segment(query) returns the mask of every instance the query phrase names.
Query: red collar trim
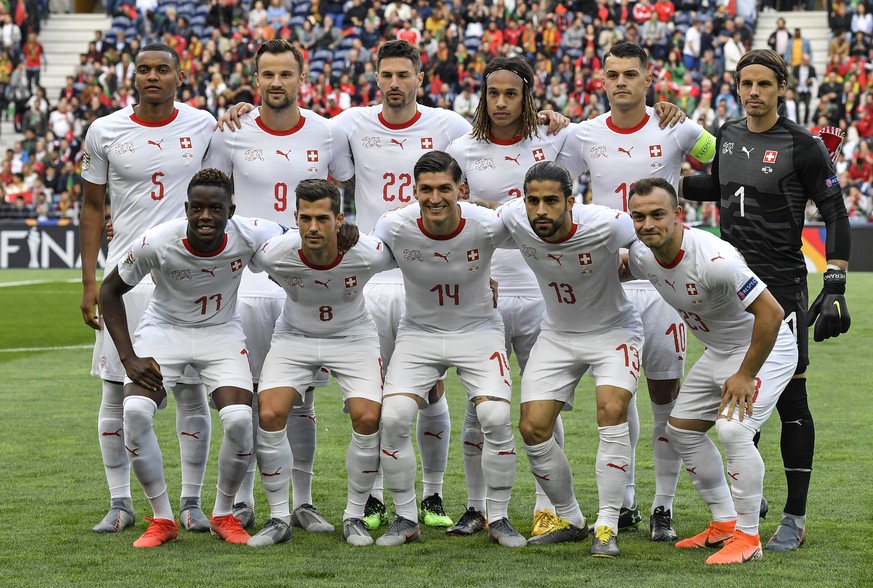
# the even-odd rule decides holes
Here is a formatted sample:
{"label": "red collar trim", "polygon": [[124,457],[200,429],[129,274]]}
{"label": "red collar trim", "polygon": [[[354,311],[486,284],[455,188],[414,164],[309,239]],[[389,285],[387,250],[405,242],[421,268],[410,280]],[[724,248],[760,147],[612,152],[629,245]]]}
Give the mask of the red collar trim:
{"label": "red collar trim", "polygon": [[568,234],[564,237],[558,240],[552,241],[540,238],[542,241],[551,244],[558,244],[566,242],[576,234],[578,227],[579,226],[574,222]]}
{"label": "red collar trim", "polygon": [[161,121],[156,122],[146,121],[140,118],[134,113],[130,114],[130,119],[137,124],[147,127],[160,127],[168,125],[176,119],[179,113],[178,108],[174,108],[172,115],[166,119]]}
{"label": "red collar trim", "polygon": [[433,240],[443,241],[452,239],[462,232],[467,220],[462,216],[455,231],[448,235],[435,235],[428,232],[424,226],[422,218],[418,217],[417,223],[420,230],[425,236]]}
{"label": "red collar trim", "polygon": [[390,130],[403,130],[408,128],[415,124],[421,117],[422,115],[421,111],[416,111],[416,114],[410,120],[405,123],[399,124],[392,124],[386,121],[381,111],[378,114],[378,118],[381,124]]}
{"label": "red collar trim", "polygon": [[488,141],[492,143],[498,145],[506,146],[510,146],[518,143],[525,139],[525,135],[520,135],[507,140],[501,140],[489,135]]}
{"label": "red collar trim", "polygon": [[276,136],[289,136],[299,131],[305,125],[305,117],[301,115],[298,124],[290,129],[282,131],[272,129],[265,124],[260,116],[256,117],[255,122],[262,130],[271,135]]}
{"label": "red collar trim", "polygon": [[343,257],[341,254],[338,254],[336,258],[328,265],[318,265],[311,262],[306,258],[304,254],[303,249],[298,249],[298,255],[302,263],[308,267],[315,270],[319,270],[323,271],[332,269],[338,265],[342,261]]}
{"label": "red collar trim", "polygon": [[609,129],[616,133],[623,134],[632,134],[638,131],[646,125],[650,119],[650,117],[647,113],[639,124],[634,127],[630,128],[622,128],[615,125],[612,121],[611,116],[606,119],[606,123]]}
{"label": "red collar trim", "polygon": [[209,252],[202,252],[194,248],[190,243],[187,238],[183,238],[183,244],[189,253],[200,258],[211,258],[217,256],[225,250],[228,242],[228,236],[225,232],[222,243],[215,251]]}
{"label": "red collar trim", "polygon": [[656,260],[660,266],[666,269],[672,269],[676,267],[681,261],[684,258],[685,250],[681,248],[679,252],[676,256],[673,261],[668,264],[662,264],[656,257]]}

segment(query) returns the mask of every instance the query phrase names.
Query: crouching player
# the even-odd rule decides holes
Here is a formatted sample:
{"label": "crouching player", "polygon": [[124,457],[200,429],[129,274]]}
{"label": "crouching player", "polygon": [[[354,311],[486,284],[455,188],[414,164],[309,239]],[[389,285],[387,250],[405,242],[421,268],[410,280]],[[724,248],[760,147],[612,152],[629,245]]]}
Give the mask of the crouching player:
{"label": "crouching player", "polygon": [[291,407],[304,403],[308,385],[322,365],[333,373],[343,391],[346,409],[352,420],[352,439],[347,452],[348,499],[343,519],[343,538],[352,545],[365,546],[374,543],[363,522],[365,504],[379,465],[379,427],[382,393],[380,348],[375,324],[366,310],[363,288],[373,275],[395,265],[390,251],[377,239],[364,235],[345,255],[338,252],[338,233],[343,222],[338,189],[326,179],[306,179],[296,186],[296,217],[300,233],[290,232],[268,241],[252,259],[252,270],[267,272],[287,293],[285,304],[277,323],[261,376],[258,402],[260,423],[257,438],[257,460],[272,515],[262,530],[248,541],[249,546],[264,546],[290,541],[289,483],[291,476],[292,454],[286,438],[286,423]]}
{"label": "crouching player", "polygon": [[[244,543],[250,538],[232,514],[233,499],[244,476],[252,451],[252,386],[243,331],[236,314],[236,295],[242,270],[264,241],[285,231],[281,225],[257,219],[233,218],[232,182],[225,174],[212,168],[197,172],[188,185],[187,218],[168,221],[145,232],[129,251],[125,259],[104,280],[99,294],[106,326],[116,345],[127,375],[124,388],[124,423],[125,445],[132,468],[155,512],[148,529],[133,545],[137,547],[156,547],[179,536],[165,485],[162,456],[153,427],[154,412],[165,403],[166,390],[174,385],[188,364],[198,371],[218,410],[225,432],[219,456],[218,490],[210,524],[213,535],[231,543]],[[122,296],[133,288],[150,272],[157,286],[132,343]]]}
{"label": "crouching player", "polygon": [[[685,228],[679,220],[681,212],[673,186],[663,179],[641,179],[636,182],[628,205],[639,241],[631,245],[628,266],[634,277],[648,279],[664,299],[679,312],[690,330],[707,349],[690,371],[682,385],[666,431],[671,444],[680,455],[701,498],[709,505],[713,519],[708,529],[695,536],[675,543],[677,548],[724,547],[706,560],[706,564],[730,564],[762,559],[758,528],[759,510],[763,489],[764,463],[752,439],[770,415],[786,385],[793,376],[798,357],[794,337],[783,320],[783,310],[762,281],[749,268],[733,246],[707,232]],[[705,432],[714,425],[727,458],[727,472],[732,484],[729,491],[718,449]]]}

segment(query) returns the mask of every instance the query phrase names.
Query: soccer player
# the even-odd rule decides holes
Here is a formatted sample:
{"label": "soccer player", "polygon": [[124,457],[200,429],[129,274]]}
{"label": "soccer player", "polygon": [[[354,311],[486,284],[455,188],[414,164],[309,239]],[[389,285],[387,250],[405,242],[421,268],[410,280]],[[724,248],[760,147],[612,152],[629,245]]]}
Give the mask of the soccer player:
{"label": "soccer player", "polygon": [[493,302],[489,282],[491,256],[496,248],[507,241],[506,230],[495,212],[464,202],[458,203],[462,172],[453,158],[443,151],[429,151],[415,163],[413,193],[419,204],[387,213],[378,222],[373,233],[391,249],[403,274],[407,308],[400,321],[394,354],[388,368],[383,398],[381,454],[385,482],[392,495],[397,516],[386,533],[375,542],[379,545],[394,546],[420,539],[415,492],[416,463],[409,428],[420,406],[425,405],[430,388],[452,366],[456,367],[470,402],[474,403],[483,434],[482,467],[486,485],[486,506],[490,539],[508,547],[523,547],[527,543],[508,521],[508,504],[515,475],[516,455],[510,419],[511,375],[506,357],[502,320]]}
{"label": "soccer player", "polygon": [[498,211],[526,262],[535,275],[544,300],[545,320],[522,377],[520,430],[533,473],[557,510],[557,514],[568,523],[529,540],[533,545],[583,540],[589,532],[574,494],[570,466],[552,431],[560,411],[573,409],[575,387],[589,368],[595,381],[599,442],[595,470],[600,503],[591,552],[594,557],[618,557],[617,537],[619,513],[632,454],[626,413],[638,383],[643,332],[639,316],[622,289],[616,269],[620,263],[619,248],[626,247],[635,239],[630,218],[623,212],[597,205],[574,206],[571,177],[566,167],[545,160],[529,168],[524,181],[525,196],[502,206]]}
{"label": "soccer player", "polygon": [[[144,231],[153,226],[183,215],[186,189],[190,179],[200,167],[211,137],[215,119],[208,113],[174,101],[177,90],[184,79],[176,52],[166,45],[152,44],[142,48],[135,57],[135,82],[140,98],[139,103],[98,119],[89,128],[84,147],[82,169],[84,199],[80,228],[83,292],[81,307],[84,322],[97,331],[92,374],[102,379],[102,396],[98,422],[99,441],[111,499],[110,511],[93,529],[98,532],[117,532],[135,523],[130,491],[130,468],[125,451],[122,416],[124,369],[112,340],[101,326],[99,314],[94,312],[99,300],[96,270],[104,222],[106,195],[111,195],[115,236],[110,244],[106,267],[114,268]],[[182,466],[181,521],[190,531],[209,532],[209,522],[200,508],[200,495],[208,457],[211,420],[205,395],[195,373],[176,381],[173,391],[176,402],[177,424]],[[153,291],[153,284],[146,278],[125,296],[131,330],[136,327]]]}
{"label": "soccer player", "polygon": [[[652,82],[646,52],[634,43],[622,42],[613,46],[604,59],[603,82],[611,108],[610,112],[577,126],[575,134],[568,138],[558,162],[569,168],[574,177],[586,169],[591,172],[592,202],[627,212],[627,197],[635,179],[642,177],[662,177],[678,187],[681,164],[688,153],[705,164],[715,156],[715,142],[713,136],[695,122],[687,120],[673,127],[661,128],[654,109],[645,105],[646,90]],[[681,321],[675,311],[666,304],[647,281],[631,281],[624,284],[625,292],[642,318],[645,334],[642,361],[654,418],[652,437],[656,489],[650,512],[650,539],[657,541],[674,541],[677,537],[672,524],[672,507],[681,464],[678,456],[671,447],[664,432],[684,371],[685,347],[679,332]],[[635,526],[640,520],[634,485],[635,468],[633,455],[619,523],[620,528]],[[635,400],[629,407],[628,421],[634,449],[639,437],[639,418]]]}
{"label": "soccer player", "polygon": [[[682,459],[696,489],[712,512],[713,521],[704,532],[676,543],[676,548],[724,547],[706,560],[706,564],[736,564],[761,559],[762,553],[758,530],[759,510],[763,491],[764,463],[752,439],[766,421],[795,370],[798,354],[790,328],[782,321],[784,312],[765,284],[751,271],[735,248],[710,233],[684,227],[680,220],[682,211],[672,184],[661,178],[644,178],[637,180],[628,203],[639,240],[630,248],[628,266],[634,277],[648,279],[664,299],[681,314],[689,330],[705,347],[705,351],[686,377],[667,425],[667,437]],[[731,487],[729,491],[718,449],[706,433],[714,425],[725,452]]]}
{"label": "soccer player", "polygon": [[303,404],[310,379],[324,366],[332,372],[340,384],[346,409],[352,421],[352,439],[347,452],[348,499],[343,519],[343,537],[349,544],[362,546],[374,543],[363,522],[364,509],[379,463],[379,426],[382,391],[382,378],[378,336],[373,322],[366,310],[362,289],[373,275],[394,265],[390,250],[375,238],[365,235],[345,254],[339,254],[337,234],[344,220],[337,188],[325,179],[308,179],[297,183],[295,217],[300,230],[269,240],[253,259],[252,266],[267,273],[282,286],[287,296],[264,365],[258,402],[260,426],[257,437],[257,457],[272,516],[263,529],[248,541],[250,546],[266,546],[290,540],[292,515],[288,508],[289,483],[291,479],[292,453],[286,439],[285,428],[291,406]]}
{"label": "soccer player", "polygon": [[[100,289],[100,301],[106,324],[125,369],[124,406],[125,447],[133,469],[153,509],[149,528],[133,545],[140,548],[155,547],[175,539],[178,534],[164,479],[162,455],[153,428],[154,413],[166,400],[165,387],[172,387],[188,365],[198,372],[218,410],[225,434],[219,454],[217,494],[210,524],[212,534],[230,543],[244,543],[250,538],[232,513],[233,499],[244,476],[252,453],[252,386],[244,335],[236,315],[236,295],[242,270],[264,241],[283,232],[283,226],[260,219],[233,218],[232,182],[225,174],[213,168],[196,172],[189,184],[185,218],[172,220],[147,230],[131,245],[126,256],[106,278]],[[155,291],[132,340],[123,296],[148,275],[154,276]]]}
{"label": "soccer player", "polygon": [[[303,80],[305,63],[301,52],[285,40],[277,39],[260,44],[255,57],[257,83],[262,107],[243,116],[240,121],[241,128],[234,133],[215,133],[203,165],[217,168],[232,176],[235,188],[237,210],[244,216],[268,219],[289,226],[295,223],[294,189],[300,181],[311,178],[347,180],[355,173],[345,138],[336,134],[322,117],[297,105],[300,84]],[[333,533],[334,527],[323,518],[314,507],[311,492],[317,432],[314,405],[315,394],[301,394],[306,403],[292,406],[286,431],[293,455],[293,469],[289,468],[293,482],[293,524],[308,531]],[[273,331],[285,299],[285,292],[265,274],[254,274],[247,269],[243,274],[239,299],[239,307],[252,369],[253,381],[257,385]],[[234,513],[247,529],[254,524],[253,481],[256,462],[253,458],[244,486],[236,500]],[[326,373],[317,371],[315,381],[322,386],[327,385]]]}
{"label": "soccer player", "polygon": [[[814,451],[814,425],[807,399],[805,372],[809,362],[807,328],[815,323],[814,340],[821,341],[848,331],[851,322],[844,295],[851,239],[850,226],[836,173],[824,144],[802,127],[778,115],[777,108],[783,102],[789,76],[784,60],[771,49],[749,51],[737,64],[738,93],[747,117],[726,123],[719,131],[712,175],[683,179],[679,195],[690,200],[720,200],[720,226],[723,238],[738,249],[754,273],[765,281],[784,311],[786,321],[796,337],[799,354],[796,372],[776,405],[782,423],[781,448],[787,483],[787,498],[779,528],[764,548],[781,551],[798,549],[806,539],[805,515]],[[807,271],[801,246],[806,200],[812,199],[825,220],[827,269],[822,290],[807,312]]]}

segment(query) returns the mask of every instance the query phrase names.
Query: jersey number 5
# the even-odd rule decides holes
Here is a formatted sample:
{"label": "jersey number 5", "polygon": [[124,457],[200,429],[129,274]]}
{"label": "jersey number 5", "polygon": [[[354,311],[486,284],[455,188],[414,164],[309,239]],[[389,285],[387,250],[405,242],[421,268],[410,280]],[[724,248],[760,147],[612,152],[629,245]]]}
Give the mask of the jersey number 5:
{"label": "jersey number 5", "polygon": [[160,179],[165,175],[163,172],[155,172],[152,176],[152,184],[156,186],[157,190],[152,190],[151,194],[151,198],[155,201],[161,201],[164,197],[164,185]]}

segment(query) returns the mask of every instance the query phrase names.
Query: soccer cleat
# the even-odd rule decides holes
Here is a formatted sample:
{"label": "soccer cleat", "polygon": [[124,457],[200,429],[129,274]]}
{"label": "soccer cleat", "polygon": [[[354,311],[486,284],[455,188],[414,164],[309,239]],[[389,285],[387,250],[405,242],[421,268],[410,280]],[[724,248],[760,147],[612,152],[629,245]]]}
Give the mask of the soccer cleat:
{"label": "soccer cleat", "polygon": [[233,516],[237,518],[244,529],[249,529],[253,527],[255,523],[255,515],[252,507],[243,502],[233,504]]}
{"label": "soccer cleat", "polygon": [[548,545],[567,542],[578,542],[587,538],[589,534],[587,525],[578,526],[572,525],[559,517],[555,517],[558,522],[551,526],[546,532],[528,539],[528,545]]}
{"label": "soccer cleat", "polygon": [[489,541],[495,542],[504,547],[513,548],[525,547],[528,541],[514,528],[506,517],[504,517],[494,522],[488,524]]}
{"label": "soccer cleat", "polygon": [[626,508],[622,507],[620,510],[618,522],[618,531],[624,531],[636,527],[642,520],[637,503],[635,501],[630,508]]}
{"label": "soccer cleat", "polygon": [[567,523],[549,509],[542,509],[535,512],[532,525],[531,537],[536,537],[547,533],[557,526],[564,528],[561,523]]}
{"label": "soccer cleat", "polygon": [[674,546],[682,549],[689,548],[715,548],[720,547],[729,539],[733,536],[736,524],[735,520],[721,522],[711,522],[708,528],[702,532],[690,538],[679,541]]}
{"label": "soccer cleat", "polygon": [[219,538],[228,543],[239,544],[246,544],[251,537],[243,528],[239,519],[232,515],[212,516],[210,523],[211,533],[213,537]]}
{"label": "soccer cleat", "polygon": [[467,536],[472,535],[481,531],[487,527],[487,522],[482,513],[471,507],[466,510],[457,523],[447,529],[447,535],[456,536]]}
{"label": "soccer cleat", "polygon": [[370,535],[362,519],[358,518],[351,518],[343,521],[342,535],[344,540],[351,545],[358,546],[367,546],[371,545],[375,542]]}
{"label": "soccer cleat", "polygon": [[768,514],[769,510],[769,503],[763,495],[762,496],[759,513],[759,519],[766,519],[766,515]]}
{"label": "soccer cleat", "polygon": [[757,534],[750,536],[737,529],[731,538],[727,540],[723,548],[708,558],[705,563],[710,565],[717,564],[739,564],[759,560],[763,557],[759,535]]}
{"label": "soccer cleat", "polygon": [[397,516],[391,524],[385,534],[378,538],[375,543],[380,546],[399,546],[406,543],[420,540],[420,531],[418,523],[402,517]]}
{"label": "soccer cleat", "polygon": [[175,520],[157,519],[147,516],[146,519],[150,524],[148,528],[133,544],[134,547],[141,548],[147,548],[156,547],[168,542],[173,541],[178,538],[178,526]]}
{"label": "soccer cleat", "polygon": [[601,525],[596,528],[593,538],[591,553],[592,557],[607,558],[613,558],[620,556],[620,551],[617,542],[616,532],[610,526]]}
{"label": "soccer cleat", "polygon": [[806,534],[805,526],[799,528],[792,517],[784,515],[775,533],[766,544],[765,549],[775,551],[789,551],[798,549],[805,542]]}
{"label": "soccer cleat", "polygon": [[671,510],[666,509],[662,506],[658,506],[654,511],[650,517],[650,537],[652,541],[661,542],[673,542],[677,540],[677,535],[672,524]]}
{"label": "soccer cleat", "polygon": [[304,504],[292,511],[291,518],[291,525],[302,529],[308,532],[321,533],[331,533],[335,530],[334,526],[325,520],[312,504]]}
{"label": "soccer cleat", "polygon": [[381,526],[388,523],[387,510],[384,504],[374,496],[370,495],[365,506],[363,521],[368,530],[372,531],[377,529]]}
{"label": "soccer cleat", "polygon": [[182,497],[181,501],[180,520],[182,524],[188,531],[195,532],[210,532],[211,528],[209,519],[207,519],[201,508],[200,501],[200,497]]}
{"label": "soccer cleat", "polygon": [[122,530],[135,524],[135,515],[132,504],[131,498],[111,498],[110,508],[108,512],[100,522],[91,529],[98,533],[114,533]]}
{"label": "soccer cleat", "polygon": [[277,518],[270,518],[259,532],[250,538],[247,542],[247,546],[258,547],[263,547],[282,543],[290,541],[292,537],[292,529],[289,523]]}
{"label": "soccer cleat", "polygon": [[419,516],[426,526],[433,527],[452,527],[453,521],[445,513],[441,497],[436,493],[422,500]]}

